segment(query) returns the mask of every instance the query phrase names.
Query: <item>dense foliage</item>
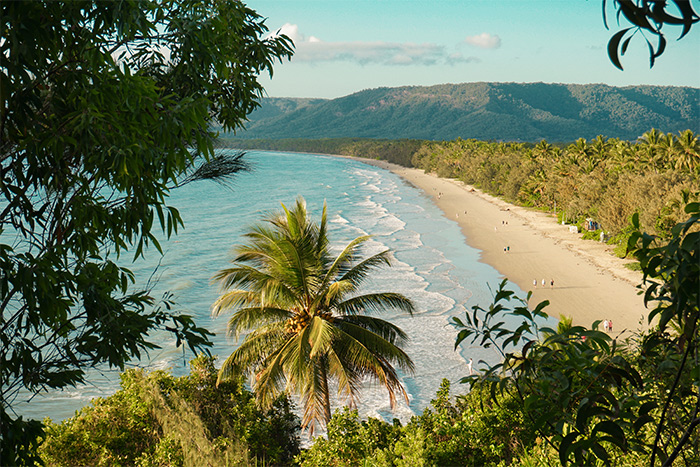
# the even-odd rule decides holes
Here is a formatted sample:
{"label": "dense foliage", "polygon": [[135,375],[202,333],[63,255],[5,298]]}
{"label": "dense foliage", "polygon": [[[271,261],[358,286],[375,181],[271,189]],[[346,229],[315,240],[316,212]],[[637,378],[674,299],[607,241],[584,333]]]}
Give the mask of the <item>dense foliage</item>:
{"label": "dense foliage", "polygon": [[253,394],[244,388],[241,380],[216,385],[217,373],[211,358],[200,356],[191,362],[190,375],[176,378],[162,371],[147,374],[141,370],[130,370],[122,374],[121,389],[111,396],[94,400],[91,405],[80,410],[74,417],[57,424],[47,420],[46,434],[40,449],[40,454],[47,465],[64,466],[87,465],[101,466],[122,465],[157,466],[209,465],[224,466],[246,466],[254,464],[275,465],[289,464],[299,451],[298,437],[299,423],[286,398],[279,398],[268,411],[257,408]]}
{"label": "dense foliage", "polygon": [[633,141],[650,128],[661,128],[674,133],[689,129],[700,132],[700,89],[687,87],[655,86],[613,87],[601,84],[493,83],[469,83],[370,89],[335,99],[314,101],[286,98],[263,99],[260,109],[252,113],[244,131],[237,133],[237,137],[249,139],[328,138],[416,139],[443,141],[459,138],[492,141],[537,142],[543,139],[553,142],[569,142],[579,138],[592,139],[599,135]]}
{"label": "dense foliage", "polygon": [[467,466],[508,465],[516,461],[528,447],[536,445],[536,439],[530,423],[523,418],[516,399],[504,400],[497,404],[492,401],[487,392],[476,390],[454,397],[450,397],[450,383],[444,379],[431,406],[420,415],[414,417],[403,427],[397,419],[391,424],[377,419],[359,420],[357,412],[346,409],[335,413],[329,425],[327,438],[317,438],[313,446],[301,453],[297,460],[304,466],[355,466],[360,465],[381,467],[396,466],[445,466],[458,465]]}
{"label": "dense foliage", "polygon": [[[169,236],[183,223],[176,208],[167,205],[168,191],[187,180],[231,175],[242,168],[240,159],[214,154],[210,124],[214,119],[228,129],[237,129],[263,93],[257,75],[272,71],[273,62],[291,56],[291,41],[283,35],[266,39],[263,18],[237,0],[2,2],[0,16],[0,280],[0,420],[3,426],[0,447],[0,464],[33,463],[32,442],[40,431],[40,423],[26,423],[11,410],[20,389],[31,393],[68,386],[83,381],[85,368],[102,364],[118,367],[154,347],[148,335],[158,329],[171,331],[178,342],[197,350],[208,344],[208,331],[197,327],[190,317],[176,312],[168,295],[159,301],[146,290],[133,290],[134,275],[115,261],[128,250],[137,258],[149,244],[159,248],[154,232],[160,227]],[[200,168],[204,162],[213,163],[210,170]]]}
{"label": "dense foliage", "polygon": [[214,304],[213,313],[218,314],[230,310],[229,330],[236,338],[245,333],[242,343],[224,362],[220,371],[220,381],[243,376],[250,378],[258,400],[266,408],[285,392],[300,396],[303,407],[302,426],[312,433],[317,422],[325,426],[331,418],[331,383],[335,386],[337,395],[352,405],[356,404],[363,380],[371,380],[386,387],[392,408],[397,394],[409,400],[396,368],[413,372],[413,362],[403,350],[408,336],[396,325],[371,315],[392,310],[413,313],[413,303],[401,294],[389,292],[364,293],[362,287],[376,268],[392,264],[389,249],[363,258],[361,247],[371,237],[357,236],[335,255],[327,234],[327,213],[325,203],[319,223],[309,219],[304,198],[299,198],[292,208],[268,215],[264,222],[250,227],[244,235],[246,242],[234,247],[233,266],[214,275],[225,291]]}
{"label": "dense foliage", "polygon": [[670,228],[683,218],[682,205],[700,186],[700,143],[696,134],[687,129],[677,135],[650,130],[635,143],[601,137],[588,141],[582,138],[567,146],[556,146],[542,141],[531,147],[522,144],[488,143],[472,140],[459,140],[442,143],[427,143],[415,155],[413,161],[415,166],[444,177],[452,177],[512,202],[558,212],[559,219],[571,223],[581,223],[589,217],[601,224],[604,231],[613,238],[629,234],[630,217],[638,211],[642,230],[666,237],[670,234]]}

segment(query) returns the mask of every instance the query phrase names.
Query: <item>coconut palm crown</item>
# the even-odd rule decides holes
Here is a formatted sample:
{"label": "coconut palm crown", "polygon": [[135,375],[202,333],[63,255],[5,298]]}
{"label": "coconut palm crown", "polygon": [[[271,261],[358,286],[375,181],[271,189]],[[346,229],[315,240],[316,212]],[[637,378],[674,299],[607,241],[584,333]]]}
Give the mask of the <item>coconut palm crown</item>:
{"label": "coconut palm crown", "polygon": [[335,257],[329,250],[325,202],[320,225],[309,220],[304,199],[300,197],[291,211],[282,205],[284,211],[269,216],[264,222],[251,227],[245,236],[247,243],[234,247],[233,267],[219,271],[213,279],[221,285],[223,292],[213,306],[214,316],[231,309],[228,330],[238,339],[242,333],[247,333],[241,344],[224,362],[219,374],[219,381],[241,374],[250,377],[259,403],[268,408],[278,396],[285,392],[299,395],[303,409],[302,426],[312,434],[316,423],[327,424],[331,417],[329,380],[336,382],[338,395],[355,406],[363,380],[370,379],[386,387],[393,408],[397,393],[408,399],[396,369],[411,373],[414,368],[412,360],[402,349],[407,340],[406,334],[390,322],[367,315],[393,309],[413,314],[414,306],[409,299],[398,293],[358,293],[360,287],[374,268],[391,263],[388,250],[363,259],[358,256],[358,249],[370,237],[362,236],[354,239]]}

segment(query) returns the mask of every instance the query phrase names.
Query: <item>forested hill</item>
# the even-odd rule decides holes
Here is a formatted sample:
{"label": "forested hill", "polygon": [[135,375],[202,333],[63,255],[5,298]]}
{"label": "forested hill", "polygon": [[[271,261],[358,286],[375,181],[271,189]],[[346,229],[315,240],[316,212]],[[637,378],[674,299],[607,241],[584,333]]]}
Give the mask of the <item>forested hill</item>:
{"label": "forested hill", "polygon": [[330,100],[319,99],[268,98],[263,100],[261,108],[252,113],[246,131],[238,131],[237,138],[323,138],[356,137],[395,139],[404,138],[438,140],[468,139],[535,142],[545,139],[551,142],[567,142],[582,138],[590,139],[600,135],[628,140],[633,140],[652,128],[675,133],[688,129],[700,131],[700,88],[653,86],[613,87],[601,84],[482,83],[448,84],[425,87],[418,86],[364,90],[347,96]]}

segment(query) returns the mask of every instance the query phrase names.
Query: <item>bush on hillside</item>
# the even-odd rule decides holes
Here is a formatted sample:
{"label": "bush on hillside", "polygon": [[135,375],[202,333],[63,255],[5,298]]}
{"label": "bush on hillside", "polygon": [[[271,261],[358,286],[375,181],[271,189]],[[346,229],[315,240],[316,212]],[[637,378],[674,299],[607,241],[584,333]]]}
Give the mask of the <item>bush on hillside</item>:
{"label": "bush on hillside", "polygon": [[495,405],[485,391],[477,390],[451,398],[450,393],[450,383],[444,379],[435,399],[431,401],[431,406],[404,426],[396,419],[392,424],[376,419],[360,420],[356,410],[344,409],[335,413],[329,425],[327,438],[318,437],[309,449],[302,452],[296,460],[304,467],[368,465],[373,466],[469,465],[488,466],[511,461],[521,455],[527,447],[534,445],[535,440],[530,422],[524,419],[515,398]]}
{"label": "bush on hillside", "polygon": [[257,408],[253,395],[238,381],[216,385],[217,373],[211,357],[200,356],[192,361],[190,375],[177,378],[163,371],[146,373],[142,370],[128,370],[121,375],[121,389],[111,396],[94,400],[91,406],[84,407],[73,417],[57,424],[47,419],[46,434],[39,451],[46,465],[68,466],[79,465],[132,465],[149,466],[216,465],[247,465],[254,463],[281,465],[289,464],[299,451],[299,422],[286,398],[279,399],[271,410],[263,411]]}

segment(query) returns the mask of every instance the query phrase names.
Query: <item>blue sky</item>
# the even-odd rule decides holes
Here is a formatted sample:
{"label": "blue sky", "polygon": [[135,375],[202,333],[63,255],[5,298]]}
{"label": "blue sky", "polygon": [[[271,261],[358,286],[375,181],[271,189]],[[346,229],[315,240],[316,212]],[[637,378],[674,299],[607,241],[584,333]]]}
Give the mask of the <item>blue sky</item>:
{"label": "blue sky", "polygon": [[[271,97],[312,97],[333,98],[370,88],[484,81],[495,82],[601,83],[617,86],[644,84],[700,87],[700,23],[685,37],[679,41],[680,28],[667,28],[668,47],[650,71],[647,44],[639,35],[633,39],[622,61],[625,71],[616,69],[608,59],[606,49],[609,38],[618,30],[613,11],[608,14],[609,31],[602,22],[602,0],[243,0],[265,18],[270,31],[281,30],[294,39],[296,50],[293,60],[275,65],[273,78],[261,77],[261,81]],[[700,0],[690,0],[696,10],[700,12]]]}

